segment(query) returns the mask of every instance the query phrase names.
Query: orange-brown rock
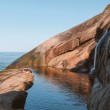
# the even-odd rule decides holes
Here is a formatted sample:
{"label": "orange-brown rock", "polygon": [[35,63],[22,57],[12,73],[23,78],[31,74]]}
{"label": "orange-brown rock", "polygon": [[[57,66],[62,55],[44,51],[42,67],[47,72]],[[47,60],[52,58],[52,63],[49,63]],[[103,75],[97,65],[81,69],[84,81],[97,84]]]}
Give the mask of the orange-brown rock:
{"label": "orange-brown rock", "polygon": [[72,28],[53,37],[48,40],[23,56],[11,64],[8,68],[23,67],[31,67],[36,68],[39,66],[49,66],[59,68],[73,69],[71,70],[76,71],[80,70],[85,72],[90,70],[93,60],[93,54],[94,52],[91,53],[91,52],[94,48],[96,44],[95,37],[100,38],[105,31],[110,25],[110,12],[107,7],[103,12],[98,15],[79,25]]}
{"label": "orange-brown rock", "polygon": [[23,110],[24,108],[25,101],[27,96],[27,94],[26,90],[30,88],[32,86],[33,82],[33,75],[30,73],[26,73],[22,74],[21,71],[21,70],[16,69],[8,70],[10,69],[2,71],[0,73],[0,110],[17,110],[15,109]]}

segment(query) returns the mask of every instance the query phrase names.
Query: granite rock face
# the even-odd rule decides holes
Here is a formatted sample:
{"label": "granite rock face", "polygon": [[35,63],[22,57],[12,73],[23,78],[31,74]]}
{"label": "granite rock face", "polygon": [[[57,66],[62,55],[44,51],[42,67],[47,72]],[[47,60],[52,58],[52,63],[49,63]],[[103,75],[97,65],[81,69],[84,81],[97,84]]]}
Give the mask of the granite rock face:
{"label": "granite rock face", "polygon": [[27,92],[25,91],[28,89],[32,86],[33,82],[33,76],[32,74],[28,72],[29,73],[21,73],[21,70],[15,69],[8,70],[10,69],[2,71],[0,73],[0,110],[23,110],[24,108],[25,101],[27,96]]}
{"label": "granite rock face", "polygon": [[29,67],[36,68],[40,66],[49,66],[53,67],[60,68],[72,69],[72,71],[79,71],[85,72],[89,71],[93,63],[93,59],[94,47],[96,46],[96,42],[95,39],[97,35],[99,37],[96,39],[100,38],[105,31],[110,25],[110,10],[108,10],[108,8],[98,15],[79,25],[72,28],[53,37],[48,40],[42,44],[32,50],[20,58],[15,61],[9,66],[7,68]]}
{"label": "granite rock face", "polygon": [[95,61],[94,65],[94,69],[92,69],[91,74],[92,72],[93,76],[95,76],[94,86],[93,87],[89,103],[88,104],[88,109],[91,110],[110,110],[110,27],[109,30],[104,34],[103,38],[99,40],[98,45],[96,47],[96,53],[95,51],[96,59],[93,61]]}

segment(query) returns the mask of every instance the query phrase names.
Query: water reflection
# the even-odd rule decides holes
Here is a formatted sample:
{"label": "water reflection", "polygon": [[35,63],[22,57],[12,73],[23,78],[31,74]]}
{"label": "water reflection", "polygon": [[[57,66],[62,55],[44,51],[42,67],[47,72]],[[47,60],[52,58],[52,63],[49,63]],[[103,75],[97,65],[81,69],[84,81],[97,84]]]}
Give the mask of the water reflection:
{"label": "water reflection", "polygon": [[69,92],[73,92],[74,93],[81,98],[82,98],[83,101],[84,99],[84,102],[87,102],[90,94],[92,85],[92,81],[88,75],[87,74],[75,73],[71,72],[67,70],[58,69],[50,67],[40,67],[37,69],[37,73],[41,75],[45,78],[52,82],[54,84],[60,87],[61,88],[69,90]]}

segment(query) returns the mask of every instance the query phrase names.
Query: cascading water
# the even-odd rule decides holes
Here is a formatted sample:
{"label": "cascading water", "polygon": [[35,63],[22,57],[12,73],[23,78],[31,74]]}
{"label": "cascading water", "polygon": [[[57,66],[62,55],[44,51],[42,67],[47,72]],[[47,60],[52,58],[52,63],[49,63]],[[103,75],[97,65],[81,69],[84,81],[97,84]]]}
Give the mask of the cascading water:
{"label": "cascading water", "polygon": [[97,55],[98,49],[101,43],[102,44],[105,40],[107,37],[108,39],[108,34],[110,33],[108,33],[110,30],[110,28],[107,30],[106,31],[99,41],[98,42],[95,48],[94,58],[94,62],[93,67],[90,72],[91,76],[92,75],[96,72],[96,65],[97,67],[96,63],[97,59]]}

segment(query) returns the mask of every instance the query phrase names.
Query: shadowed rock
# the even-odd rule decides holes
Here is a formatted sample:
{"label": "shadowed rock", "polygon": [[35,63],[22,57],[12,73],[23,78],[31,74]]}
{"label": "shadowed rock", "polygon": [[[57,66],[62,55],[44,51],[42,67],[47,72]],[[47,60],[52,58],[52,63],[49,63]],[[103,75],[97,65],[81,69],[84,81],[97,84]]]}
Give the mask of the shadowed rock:
{"label": "shadowed rock", "polygon": [[9,92],[5,92],[7,93],[0,94],[0,110],[19,110],[17,109],[21,110],[24,110],[25,100],[26,102],[27,93],[24,91],[11,91]]}
{"label": "shadowed rock", "polygon": [[99,41],[96,47],[95,56],[94,64],[94,68],[92,69],[91,73],[94,74],[95,78],[94,87],[93,87],[90,99],[88,106],[88,109],[91,110],[110,110],[110,27],[107,31]]}

